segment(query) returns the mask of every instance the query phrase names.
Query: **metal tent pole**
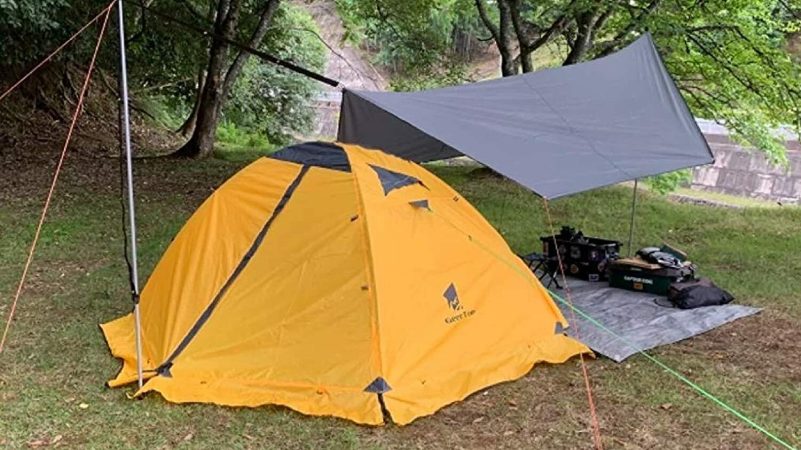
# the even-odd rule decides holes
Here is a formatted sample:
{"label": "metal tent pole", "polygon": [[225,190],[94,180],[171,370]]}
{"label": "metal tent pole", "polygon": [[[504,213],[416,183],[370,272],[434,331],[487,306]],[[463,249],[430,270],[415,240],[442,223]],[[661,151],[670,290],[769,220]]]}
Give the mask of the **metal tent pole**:
{"label": "metal tent pole", "polygon": [[118,19],[120,62],[120,94],[122,102],[122,122],[127,172],[127,184],[130,233],[132,292],[134,304],[137,376],[139,389],[143,386],[142,348],[141,337],[141,320],[139,300],[139,288],[137,263],[136,228],[134,198],[133,177],[131,144],[127,71],[124,23],[123,0],[118,0]]}
{"label": "metal tent pole", "polygon": [[631,257],[632,253],[633,235],[634,231],[635,219],[635,214],[637,197],[638,183],[638,179],[635,179],[633,192],[631,212],[629,236],[628,241],[628,257]]}

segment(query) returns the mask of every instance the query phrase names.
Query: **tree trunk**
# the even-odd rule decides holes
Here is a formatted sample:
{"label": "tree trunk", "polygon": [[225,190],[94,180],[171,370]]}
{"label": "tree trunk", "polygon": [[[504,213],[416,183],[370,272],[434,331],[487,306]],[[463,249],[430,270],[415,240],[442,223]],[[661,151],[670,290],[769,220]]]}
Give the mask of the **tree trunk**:
{"label": "tree trunk", "polygon": [[[195,107],[183,127],[192,127],[190,140],[173,155],[181,157],[203,158],[209,156],[213,150],[217,125],[224,105],[236,80],[250,56],[249,52],[240,50],[229,67],[226,68],[229,45],[216,38],[211,45],[209,65],[205,78],[201,83]],[[268,31],[274,14],[280,4],[280,0],[268,0],[261,13],[259,21],[247,45],[252,48],[258,48]],[[225,21],[219,30],[215,21],[215,33],[228,39],[233,39],[239,14],[239,0],[231,0],[230,2],[222,1],[220,7],[225,3],[230,3]],[[217,9],[219,18],[221,9]]]}
{"label": "tree trunk", "polygon": [[219,118],[220,106],[224,99],[224,81],[229,45],[224,39],[232,40],[235,35],[235,30],[239,19],[240,7],[240,0],[220,0],[217,7],[217,12],[214,27],[214,35],[210,49],[210,56],[199,104],[195,127],[189,140],[172,155],[177,157],[204,158],[212,154],[216,130]]}
{"label": "tree trunk", "polygon": [[503,77],[517,74],[517,68],[511,36],[511,16],[508,6],[504,0],[499,1],[497,5],[499,9],[500,17],[500,24],[495,24],[489,16],[486,10],[485,0],[475,0],[475,4],[482,22],[487,29],[491,34],[495,42],[501,56],[501,69]]}
{"label": "tree trunk", "polygon": [[191,112],[182,125],[175,131],[185,137],[189,136],[194,132],[197,121],[197,117],[201,102],[200,101],[202,93],[204,89],[205,77],[205,70],[201,69],[198,74],[194,104]]}
{"label": "tree trunk", "polygon": [[574,64],[581,61],[590,49],[591,49],[595,39],[597,28],[601,27],[612,12],[608,11],[602,13],[598,11],[588,11],[578,15],[576,19],[577,26],[575,39],[570,45],[570,51],[563,64],[565,66]]}
{"label": "tree trunk", "polygon": [[519,61],[516,58],[514,50],[511,10],[507,0],[498,0],[498,4],[500,20],[499,33],[499,50],[501,54],[501,63],[502,77],[510,76],[518,74]]}
{"label": "tree trunk", "polygon": [[503,1],[508,1],[508,6],[511,20],[515,34],[517,38],[519,49],[519,62],[523,73],[528,73],[534,71],[531,55],[535,49],[531,45],[530,38],[524,29],[520,12],[520,0],[500,0]]}

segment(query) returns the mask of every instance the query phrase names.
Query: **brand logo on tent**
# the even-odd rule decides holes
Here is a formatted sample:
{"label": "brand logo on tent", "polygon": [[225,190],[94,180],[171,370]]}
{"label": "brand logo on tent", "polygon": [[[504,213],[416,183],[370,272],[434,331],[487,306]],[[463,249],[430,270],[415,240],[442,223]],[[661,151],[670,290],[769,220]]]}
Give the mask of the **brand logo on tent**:
{"label": "brand logo on tent", "polygon": [[469,310],[465,311],[462,304],[460,302],[459,297],[454,284],[451,283],[442,295],[446,301],[449,308],[454,311],[459,312],[458,314],[445,318],[445,324],[451,324],[473,315],[477,311],[473,310]]}
{"label": "brand logo on tent", "polygon": [[462,307],[459,301],[458,295],[455,287],[453,283],[451,283],[446,290],[443,295],[449,306],[452,310],[457,311],[461,310]]}

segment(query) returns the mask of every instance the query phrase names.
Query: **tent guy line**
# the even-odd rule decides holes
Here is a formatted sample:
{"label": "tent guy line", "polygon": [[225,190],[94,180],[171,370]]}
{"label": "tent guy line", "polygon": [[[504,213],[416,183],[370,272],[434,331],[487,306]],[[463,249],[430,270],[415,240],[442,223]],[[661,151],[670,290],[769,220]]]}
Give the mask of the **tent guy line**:
{"label": "tent guy line", "polygon": [[47,63],[54,57],[71,43],[93,24],[113,7],[117,0],[113,0],[93,18],[75,32],[64,42],[55,49],[22,77],[4,91],[0,96],[0,101],[1,101],[14,90]]}
{"label": "tent guy line", "polygon": [[[2,336],[0,340],[0,354],[4,349],[5,345],[16,310],[39,239],[44,222],[52,199],[74,130],[83,108],[84,101],[95,66],[97,57],[105,32],[110,14],[116,0],[103,10],[101,15],[105,14],[90,63],[78,99],[67,134],[40,217],[36,229],[17,289],[15,293]],[[51,54],[45,61],[51,59]],[[96,21],[94,18],[90,24]],[[41,64],[35,69],[40,68]]]}
{"label": "tent guy line", "polygon": [[[778,444],[789,450],[797,450],[799,449],[765,428],[749,417],[688,378],[677,370],[669,366],[656,357],[638,347],[628,340],[607,327],[588,313],[577,307],[570,301],[550,289],[546,289],[550,296],[563,305],[567,306],[571,313],[577,313],[591,324],[642,355],[649,361],[662,369],[667,373],[680,381],[714,404],[742,421]],[[455,229],[469,237],[470,241],[486,252],[490,253],[502,262],[514,270],[519,270],[514,264],[496,253],[491,249],[459,227],[440,217]],[[562,281],[568,286],[564,273],[562,273]],[[578,326],[574,319],[569,326]],[[525,276],[524,272],[518,271],[518,275]],[[569,294],[569,288],[565,291]]]}
{"label": "tent guy line", "polygon": [[[593,433],[593,445],[596,450],[603,450],[603,443],[601,434],[600,423],[598,419],[590,377],[585,358],[583,353],[578,353],[590,414],[590,420]],[[465,230],[453,223],[434,211],[430,209],[429,210],[433,215],[447,224],[458,232],[466,236],[468,240],[503,263],[508,266],[524,279],[530,280],[530,274],[527,272],[521,272],[517,267],[502,256],[492,250]],[[577,340],[581,341],[578,324],[575,319],[575,312],[571,309],[572,319],[569,326],[575,327]],[[543,199],[549,222],[552,231],[551,235],[555,235],[547,199]],[[562,276],[564,279],[564,267],[561,262],[561,256],[560,258],[559,265],[562,272]],[[566,293],[570,301],[570,291],[568,286]]]}
{"label": "tent guy line", "polygon": [[566,300],[552,290],[548,289],[549,294],[560,303],[564,305],[581,316],[595,326],[626,345],[635,350],[649,361],[662,369],[667,373],[680,381],[704,397],[772,440],[776,443],[789,450],[798,450],[798,448],[792,445],[787,441],[774,434],[740,411],[722,400],[685,376],[677,370],[672,368],[646,351],[642,350],[626,339],[605,326],[590,315]]}

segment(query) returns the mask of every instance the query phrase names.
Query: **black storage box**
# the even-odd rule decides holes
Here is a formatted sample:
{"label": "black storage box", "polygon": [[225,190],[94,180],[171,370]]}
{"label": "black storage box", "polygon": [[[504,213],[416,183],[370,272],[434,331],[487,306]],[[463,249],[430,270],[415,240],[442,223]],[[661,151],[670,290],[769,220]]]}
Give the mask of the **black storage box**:
{"label": "black storage box", "polygon": [[[617,259],[620,251],[621,243],[617,241],[593,237],[588,237],[569,227],[562,227],[561,232],[554,236],[544,236],[540,238],[543,245],[543,252],[546,257],[556,258],[558,252],[564,265],[566,274],[589,281],[599,281],[607,279],[607,267],[610,261]],[[554,248],[554,239],[556,243],[556,248]]]}

